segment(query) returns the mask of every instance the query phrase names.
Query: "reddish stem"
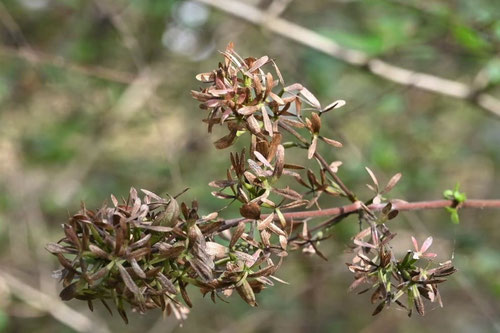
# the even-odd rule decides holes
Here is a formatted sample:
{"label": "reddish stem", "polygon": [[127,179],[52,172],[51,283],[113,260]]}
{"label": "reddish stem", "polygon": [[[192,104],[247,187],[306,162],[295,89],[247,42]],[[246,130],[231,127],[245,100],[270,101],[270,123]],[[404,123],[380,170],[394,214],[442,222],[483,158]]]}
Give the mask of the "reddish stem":
{"label": "reddish stem", "polygon": [[[360,209],[360,203],[356,201],[356,203],[344,206],[325,209],[324,210],[292,212],[284,214],[287,219],[297,218],[298,219],[312,217],[331,216],[346,213],[354,212]],[[415,202],[408,202],[397,200],[391,201],[392,205],[392,209],[403,211],[429,209],[434,209],[454,206],[454,201],[450,200],[439,200]],[[488,200],[470,199],[459,205],[459,208],[500,208],[500,200]],[[372,204],[367,206],[372,211],[380,211],[385,207],[387,203],[383,203],[381,204]]]}
{"label": "reddish stem", "polygon": [[[361,201],[354,202],[355,203],[339,207],[335,207],[321,210],[302,211],[283,213],[284,217],[288,220],[293,219],[300,219],[320,217],[330,216],[332,217],[343,214],[353,213],[361,209]],[[393,210],[405,211],[431,209],[450,207],[454,207],[456,202],[449,200],[419,201],[421,202],[407,202],[400,200],[391,201]],[[457,208],[478,208],[482,209],[487,208],[500,208],[500,200],[490,199],[491,200],[473,199],[469,199],[457,206]],[[230,228],[244,220],[248,221],[247,219],[241,218],[226,220],[224,225],[219,230],[221,231]],[[372,211],[380,211],[388,204],[386,203],[368,205],[368,208]],[[262,215],[263,219],[268,215]]]}

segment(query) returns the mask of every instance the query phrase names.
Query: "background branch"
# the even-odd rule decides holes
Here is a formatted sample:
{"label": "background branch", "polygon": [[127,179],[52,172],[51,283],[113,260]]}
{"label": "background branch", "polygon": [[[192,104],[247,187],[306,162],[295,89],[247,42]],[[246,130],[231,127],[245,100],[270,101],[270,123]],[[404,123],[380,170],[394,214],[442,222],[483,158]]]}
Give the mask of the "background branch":
{"label": "background branch", "polygon": [[105,324],[90,319],[84,315],[79,311],[74,310],[57,298],[48,295],[36,289],[25,283],[18,278],[8,273],[3,267],[0,271],[0,280],[8,286],[10,292],[27,304],[36,309],[47,313],[60,322],[73,329],[74,331],[84,333],[109,333],[110,331]]}
{"label": "background branch", "polygon": [[259,25],[279,35],[316,50],[352,65],[366,70],[377,76],[403,85],[410,86],[442,95],[449,96],[468,101],[493,115],[500,117],[500,99],[479,90],[475,90],[472,86],[456,81],[425,73],[415,71],[390,64],[383,60],[371,57],[363,52],[343,47],[330,39],[319,34],[314,31],[288,21],[279,17],[270,17],[267,12],[241,2],[233,0],[196,0],[254,24]]}
{"label": "background branch", "polygon": [[130,84],[135,81],[136,76],[133,74],[100,66],[92,66],[76,64],[67,60],[61,56],[48,54],[37,51],[30,47],[24,47],[16,48],[3,45],[0,48],[0,56],[21,59],[35,65],[47,65],[78,73],[83,75],[123,84]]}

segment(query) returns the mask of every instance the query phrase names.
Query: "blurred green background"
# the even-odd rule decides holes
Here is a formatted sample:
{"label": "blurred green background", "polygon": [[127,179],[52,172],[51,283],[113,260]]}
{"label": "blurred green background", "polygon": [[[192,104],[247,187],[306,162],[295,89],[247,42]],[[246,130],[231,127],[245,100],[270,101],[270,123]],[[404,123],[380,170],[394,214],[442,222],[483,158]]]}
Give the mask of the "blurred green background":
{"label": "blurred green background", "polygon": [[[204,116],[188,92],[199,87],[193,76],[215,67],[226,44],[232,40],[241,55],[258,57],[266,54],[276,59],[287,82],[302,82],[325,104],[336,99],[345,99],[348,105],[324,117],[325,135],[344,142],[343,150],[322,148],[328,159],[345,161],[339,175],[360,194],[366,194],[364,165],[371,167],[383,182],[399,170],[404,176],[392,196],[409,200],[440,199],[443,191],[459,182],[469,198],[500,198],[500,119],[469,103],[390,82],[229,15],[193,1],[153,0],[148,1],[100,0],[0,0],[0,332],[296,332],[500,332],[500,212],[493,210],[462,210],[460,226],[452,225],[445,210],[404,213],[391,224],[404,248],[410,244],[410,234],[421,240],[433,234],[434,248],[443,261],[453,257],[459,271],[441,288],[445,309],[429,306],[427,316],[407,318],[406,312],[393,308],[373,318],[368,296],[346,293],[352,277],[343,264],[351,259],[346,246],[358,227],[354,219],[345,221],[333,229],[334,238],[321,244],[328,261],[293,252],[277,276],[291,283],[270,288],[258,296],[259,307],[253,310],[237,297],[229,298],[230,304],[203,299],[196,289],[190,290],[195,306],[181,329],[173,318],[163,319],[161,313],[131,314],[128,327],[98,306],[93,314],[78,300],[67,303],[71,312],[58,301],[59,286],[50,273],[57,268],[56,259],[43,249],[45,243],[62,237],[61,223],[85,200],[89,208],[100,205],[111,193],[125,197],[130,186],[146,188],[159,193],[177,193],[185,187],[192,188],[183,199],[198,199],[204,213],[216,210],[225,203],[210,196],[209,180],[224,178],[229,151],[216,151],[211,143],[219,136],[209,136],[201,120]],[[274,0],[239,0],[260,9],[279,8],[277,14],[348,47],[360,50],[396,65],[471,84],[479,72],[489,83],[486,91],[500,99],[500,1],[492,0],[407,1],[403,0]]]}

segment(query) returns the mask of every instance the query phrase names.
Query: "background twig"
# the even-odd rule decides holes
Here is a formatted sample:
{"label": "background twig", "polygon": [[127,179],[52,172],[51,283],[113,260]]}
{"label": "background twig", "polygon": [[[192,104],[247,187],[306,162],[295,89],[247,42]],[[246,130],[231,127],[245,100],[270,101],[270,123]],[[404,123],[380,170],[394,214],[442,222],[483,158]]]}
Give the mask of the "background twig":
{"label": "background twig", "polygon": [[381,59],[372,58],[363,52],[343,47],[332,40],[306,28],[278,17],[271,17],[264,11],[236,0],[196,0],[254,24],[259,25],[279,35],[316,50],[352,65],[365,69],[375,75],[400,84],[428,91],[469,101],[493,115],[500,117],[500,100],[492,95],[475,90],[467,84],[433,75],[412,70],[393,65]]}

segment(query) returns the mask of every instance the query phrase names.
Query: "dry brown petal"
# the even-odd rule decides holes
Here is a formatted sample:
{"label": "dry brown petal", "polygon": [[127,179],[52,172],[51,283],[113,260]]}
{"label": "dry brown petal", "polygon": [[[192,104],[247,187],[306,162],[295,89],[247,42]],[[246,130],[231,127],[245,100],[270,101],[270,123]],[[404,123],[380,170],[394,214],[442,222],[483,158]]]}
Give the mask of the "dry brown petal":
{"label": "dry brown petal", "polygon": [[233,248],[234,246],[240,238],[243,233],[245,230],[245,223],[243,222],[239,222],[232,236],[230,241],[229,248]]}
{"label": "dry brown petal", "polygon": [[215,259],[220,259],[225,257],[229,251],[227,247],[215,242],[206,242],[206,251],[208,255],[215,257]]}
{"label": "dry brown petal", "polygon": [[193,306],[188,294],[185,287],[183,283],[180,283],[180,286],[181,296],[188,307],[192,308]]}
{"label": "dry brown petal", "polygon": [[126,287],[135,295],[138,301],[142,300],[142,295],[139,288],[134,281],[127,271],[121,264],[117,263],[115,264],[118,266],[119,272],[123,282],[124,282]]}
{"label": "dry brown petal", "polygon": [[205,262],[199,258],[190,258],[192,259],[188,259],[188,260],[190,264],[193,269],[202,280],[204,282],[209,282],[214,279],[213,278],[213,273],[211,267]]}
{"label": "dry brown petal", "polygon": [[335,140],[324,137],[321,136],[320,138],[325,142],[330,145],[334,147],[335,147],[339,148],[343,146],[343,144]]}
{"label": "dry brown petal", "polygon": [[255,135],[256,135],[260,134],[261,130],[260,124],[259,123],[256,118],[252,115],[250,115],[247,119],[247,126],[251,133]]}
{"label": "dry brown petal", "polygon": [[271,59],[272,64],[274,68],[279,79],[280,84],[283,86],[285,85],[284,80],[280,71],[274,60]]}
{"label": "dry brown petal", "polygon": [[286,198],[293,200],[300,200],[302,199],[302,195],[301,195],[297,192],[287,187],[283,189],[273,188],[272,191],[273,192]]}
{"label": "dry brown petal", "polygon": [[279,144],[280,146],[282,139],[282,135],[278,132],[276,132],[273,137],[270,144],[269,145],[267,159],[269,162],[275,157],[278,147]]}
{"label": "dry brown petal", "polygon": [[262,164],[270,169],[273,169],[272,165],[270,164],[266,158],[260,152],[256,151],[255,150],[254,154],[258,161],[260,161]]}
{"label": "dry brown petal", "polygon": [[272,213],[268,215],[263,221],[259,221],[258,226],[258,230],[260,231],[264,230],[269,227],[269,224],[273,221],[274,217],[274,213]]}
{"label": "dry brown petal", "polygon": [[260,106],[258,105],[254,105],[250,106],[245,106],[237,110],[238,113],[242,115],[250,115],[254,113],[260,109]]}
{"label": "dry brown petal", "polygon": [[321,109],[321,105],[317,98],[306,88],[304,87],[303,86],[299,93],[303,96],[306,102],[318,110]]}
{"label": "dry brown petal", "polygon": [[174,231],[172,227],[160,226],[148,225],[140,224],[136,226],[143,229],[144,229],[153,231],[166,233]]}
{"label": "dry brown petal", "polygon": [[89,276],[90,280],[92,281],[92,285],[96,283],[94,282],[104,277],[109,271],[110,270],[106,267],[103,267],[96,272]]}
{"label": "dry brown petal", "polygon": [[285,103],[282,98],[271,91],[270,93],[269,91],[269,97],[273,100],[279,105],[285,105]]}
{"label": "dry brown petal", "polygon": [[283,89],[288,92],[291,91],[299,91],[305,88],[301,85],[302,84],[296,83],[293,84],[288,86]]}
{"label": "dry brown petal", "polygon": [[261,110],[264,126],[265,130],[269,133],[267,134],[272,137],[273,135],[273,127],[270,119],[267,110],[266,106],[262,105]]}
{"label": "dry brown petal", "polygon": [[308,159],[311,159],[314,155],[316,151],[317,145],[318,136],[316,135],[314,135],[311,143],[308,149]]}
{"label": "dry brown petal", "polygon": [[195,76],[198,81],[205,82],[213,82],[215,79],[215,73],[213,72],[208,72],[206,73],[201,73]]}
{"label": "dry brown petal", "polygon": [[276,155],[276,162],[274,170],[273,176],[280,178],[283,172],[284,166],[285,156],[284,158],[285,151],[284,147],[280,144],[277,148]]}
{"label": "dry brown petal", "polygon": [[208,221],[208,223],[205,223],[199,226],[200,229],[203,235],[208,236],[218,231],[221,226],[225,224],[225,222],[220,220],[216,221],[212,221],[215,217],[212,220],[212,215],[217,214],[219,213],[215,212],[203,217],[203,220]]}
{"label": "dry brown petal", "polygon": [[321,120],[318,114],[314,112],[313,112],[311,116],[311,128],[313,132],[314,133],[316,134],[320,132],[321,124]]}
{"label": "dry brown petal", "polygon": [[45,247],[46,250],[51,253],[54,254],[60,253],[61,254],[71,253],[74,251],[61,245],[56,243],[48,243]]}
{"label": "dry brown petal", "polygon": [[80,240],[73,228],[73,227],[67,224],[64,224],[63,227],[65,233],[67,238],[77,249],[81,249],[81,245]]}
{"label": "dry brown petal", "polygon": [[274,233],[278,235],[285,236],[285,237],[287,236],[286,232],[281,229],[276,225],[274,223],[270,223],[268,226],[268,229]]}
{"label": "dry brown petal", "polygon": [[97,246],[93,244],[90,244],[89,246],[89,250],[95,255],[100,258],[108,259],[110,256],[108,253]]}
{"label": "dry brown petal", "polygon": [[375,192],[378,193],[379,185],[378,181],[375,175],[371,169],[367,167],[365,167],[366,170],[370,176],[375,186]]}
{"label": "dry brown petal", "polygon": [[64,301],[68,301],[74,298],[77,294],[77,282],[75,282],[67,286],[60,292],[59,297]]}
{"label": "dry brown petal", "polygon": [[274,85],[274,82],[273,77],[271,73],[267,73],[266,76],[266,95],[268,95],[271,91]]}
{"label": "dry brown petal", "polygon": [[361,276],[363,277],[358,278],[349,286],[348,291],[350,292],[357,288],[360,285],[365,282],[367,278],[366,276]]}
{"label": "dry brown petal", "polygon": [[269,57],[268,56],[264,56],[253,62],[253,63],[249,69],[247,71],[251,73],[257,70],[264,65],[269,61]]}
{"label": "dry brown petal", "polygon": [[276,271],[279,267],[279,265],[276,265],[276,266],[272,264],[256,272],[249,274],[249,277],[253,278],[262,277],[267,277],[275,273]]}
{"label": "dry brown petal", "polygon": [[284,169],[288,169],[301,170],[305,169],[305,167],[297,164],[287,163],[284,164]]}
{"label": "dry brown petal", "polygon": [[241,298],[251,306],[253,307],[257,306],[255,295],[250,285],[246,279],[241,282],[241,283],[236,289]]}
{"label": "dry brown petal", "polygon": [[426,315],[425,314],[425,309],[424,304],[420,295],[417,295],[414,299],[415,306],[418,313],[422,316]]}
{"label": "dry brown petal", "polygon": [[236,197],[233,195],[231,195],[215,191],[211,192],[211,194],[215,197],[221,199],[233,199]]}
{"label": "dry brown petal", "polygon": [[232,131],[227,135],[214,142],[215,147],[218,149],[223,149],[227,148],[232,145],[234,141],[236,138],[236,132],[234,131]]}
{"label": "dry brown petal", "polygon": [[230,180],[217,180],[210,182],[208,185],[212,187],[218,188],[222,188],[223,189],[228,187],[234,185],[238,184],[238,181]]}
{"label": "dry brown petal", "polygon": [[263,91],[264,89],[262,85],[262,83],[258,75],[256,74],[254,74],[253,77],[253,79],[255,90],[256,95],[260,95]]}
{"label": "dry brown petal", "polygon": [[158,273],[156,276],[157,281],[159,282],[162,287],[163,288],[168,292],[172,294],[176,294],[177,292],[177,290],[175,286],[166,276],[161,273]]}
{"label": "dry brown petal", "polygon": [[287,237],[286,237],[282,235],[279,236],[279,241],[282,249],[285,250],[287,249],[287,246],[288,242]]}
{"label": "dry brown petal", "polygon": [[388,214],[387,218],[390,220],[394,219],[399,213],[399,211],[397,210],[393,210]]}
{"label": "dry brown petal", "polygon": [[164,199],[156,194],[150,191],[145,189],[141,189],[142,192],[147,196],[160,202],[164,202]]}
{"label": "dry brown petal", "polygon": [[201,102],[205,102],[213,97],[212,95],[207,93],[193,90],[191,90],[191,95],[197,100]]}
{"label": "dry brown petal", "polygon": [[167,259],[177,257],[185,250],[185,246],[180,244],[178,245],[170,246],[169,244],[163,243],[158,246],[158,248],[162,258],[166,258]]}
{"label": "dry brown petal", "polygon": [[206,107],[210,108],[214,108],[222,106],[225,103],[223,99],[212,98],[214,99],[207,100],[204,104]]}
{"label": "dry brown petal", "polygon": [[390,192],[396,185],[399,181],[401,179],[402,175],[401,173],[397,173],[392,177],[386,186],[381,193],[382,194],[384,194]]}
{"label": "dry brown petal", "polygon": [[270,247],[270,240],[271,234],[266,230],[262,230],[260,233],[262,243],[267,247]]}
{"label": "dry brown petal", "polygon": [[131,266],[135,274],[139,277],[143,279],[147,278],[145,273],[139,265],[136,259],[134,258],[133,257],[130,261]]}
{"label": "dry brown petal", "polygon": [[343,100],[337,100],[328,105],[320,111],[323,113],[327,112],[331,110],[339,108],[345,105],[347,103]]}
{"label": "dry brown petal", "polygon": [[374,316],[381,312],[384,308],[386,304],[385,301],[383,302],[381,302],[376,308],[372,314],[372,316]]}
{"label": "dry brown petal", "polygon": [[152,224],[153,226],[157,226],[172,227],[176,225],[180,214],[179,206],[177,202],[174,198],[170,196],[170,199],[164,211],[159,214]]}
{"label": "dry brown petal", "polygon": [[280,206],[281,209],[288,209],[297,208],[308,204],[310,202],[307,200],[300,200],[292,202],[291,203]]}
{"label": "dry brown petal", "polygon": [[282,122],[291,126],[298,128],[303,128],[306,126],[303,123],[295,120],[286,118],[282,118],[281,120],[280,118],[280,122]]}

